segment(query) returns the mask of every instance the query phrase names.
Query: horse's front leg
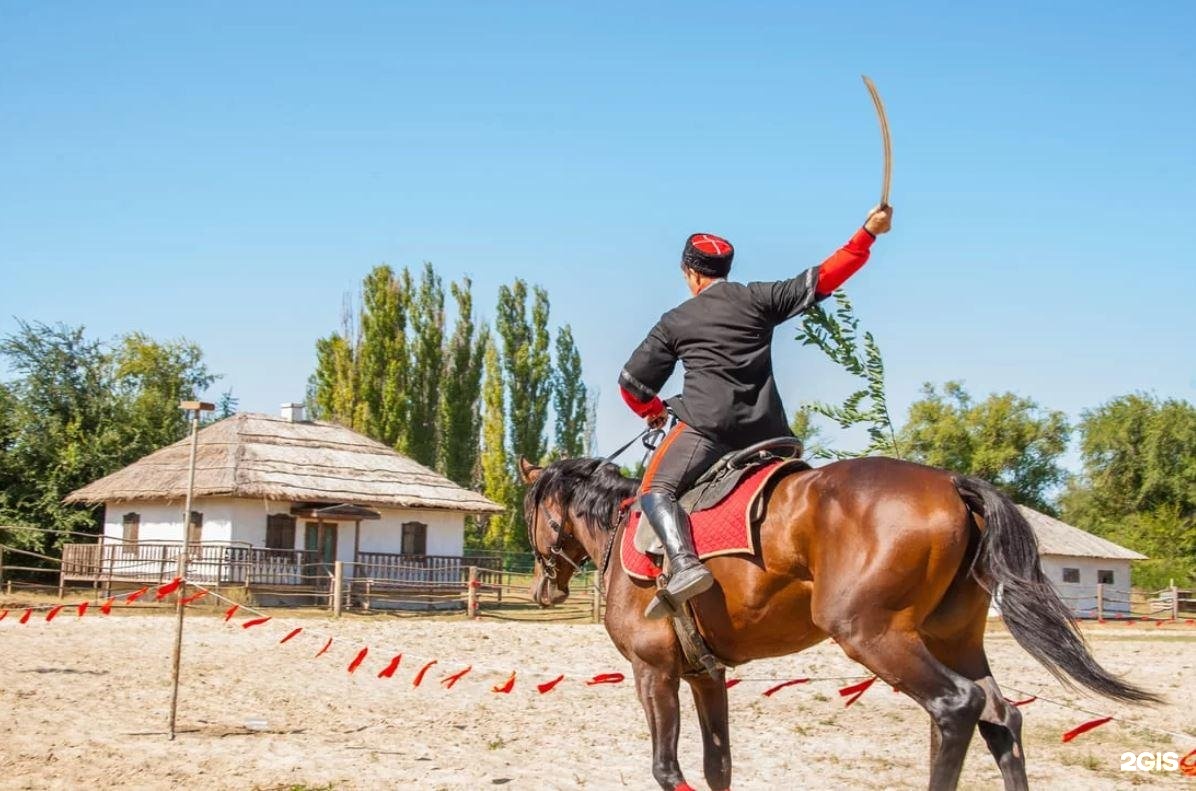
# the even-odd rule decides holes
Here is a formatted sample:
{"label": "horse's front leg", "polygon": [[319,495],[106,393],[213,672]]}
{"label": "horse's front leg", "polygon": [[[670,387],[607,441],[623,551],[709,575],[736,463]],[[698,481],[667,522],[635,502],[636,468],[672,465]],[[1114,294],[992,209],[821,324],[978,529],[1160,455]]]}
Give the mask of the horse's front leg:
{"label": "horse's front leg", "polygon": [[729,737],[728,695],[725,680],[725,671],[720,669],[716,680],[705,674],[687,678],[692,690],[701,727],[704,751],[704,774],[708,785],[714,791],[724,791],[731,786],[732,764]]}
{"label": "horse's front leg", "polygon": [[654,667],[638,659],[632,662],[638,696],[647,717],[653,748],[653,775],[662,788],[668,791],[693,791],[684,780],[677,757],[677,749],[680,725],[679,712],[679,677],[675,669]]}

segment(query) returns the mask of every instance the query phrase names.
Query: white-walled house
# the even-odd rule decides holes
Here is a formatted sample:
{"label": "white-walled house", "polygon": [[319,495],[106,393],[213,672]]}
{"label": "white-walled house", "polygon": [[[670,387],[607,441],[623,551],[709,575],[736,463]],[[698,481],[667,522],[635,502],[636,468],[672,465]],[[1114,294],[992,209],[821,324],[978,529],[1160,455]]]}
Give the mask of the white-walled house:
{"label": "white-walled house", "polygon": [[459,576],[464,550],[464,519],[502,512],[502,507],[379,443],[337,424],[304,420],[300,405],[284,404],[282,417],[243,412],[199,430],[190,534],[184,537],[184,517],[190,438],[165,447],[69,495],[67,501],[104,504],[104,533],[99,544],[77,544],[64,547],[64,576],[77,579],[136,581],[168,576],[185,538],[191,548],[189,576],[197,580],[263,586],[324,584],[334,560],[345,561],[345,576],[403,582],[434,582]]}
{"label": "white-walled house", "polygon": [[1131,614],[1131,561],[1147,559],[1144,555],[1024,506],[1017,506],[1033,529],[1038,540],[1041,563],[1044,573],[1076,615],[1082,617],[1097,617],[1098,594],[1101,601],[1101,615],[1114,617]]}

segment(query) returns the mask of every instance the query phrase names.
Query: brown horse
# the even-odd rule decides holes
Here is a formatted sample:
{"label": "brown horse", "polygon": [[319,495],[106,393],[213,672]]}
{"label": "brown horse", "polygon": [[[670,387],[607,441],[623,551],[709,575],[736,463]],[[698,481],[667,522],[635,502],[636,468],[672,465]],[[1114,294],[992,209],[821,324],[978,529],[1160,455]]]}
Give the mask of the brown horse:
{"label": "brown horse", "polygon": [[[999,766],[1007,789],[1027,788],[1019,711],[1005,700],[989,668],[983,643],[991,591],[996,590],[1005,624],[1019,644],[1060,679],[1067,677],[1102,695],[1124,701],[1154,701],[1156,696],[1109,674],[1091,657],[1070,613],[1041,571],[1034,534],[1013,503],[987,482],[888,458],[863,458],[785,475],[767,493],[756,556],[722,556],[707,561],[719,584],[692,601],[701,632],[715,655],[729,665],[798,652],[832,637],[851,658],[920,704],[931,717],[930,788],[955,788],[976,725]],[[691,685],[703,736],[705,777],[712,789],[728,789],[731,781],[727,694],[723,677],[688,672],[669,621],[646,621],[641,615],[655,588],[623,574],[616,549],[624,524],[612,525],[623,501],[636,494],[638,485],[604,460],[571,459],[540,468],[521,461],[523,476],[530,485],[525,503],[530,539],[538,560],[531,596],[544,607],[566,600],[570,576],[588,557],[603,570],[607,605],[605,625],[615,645],[630,662],[653,742],[653,775],[664,789],[688,789],[677,761],[680,679]]]}

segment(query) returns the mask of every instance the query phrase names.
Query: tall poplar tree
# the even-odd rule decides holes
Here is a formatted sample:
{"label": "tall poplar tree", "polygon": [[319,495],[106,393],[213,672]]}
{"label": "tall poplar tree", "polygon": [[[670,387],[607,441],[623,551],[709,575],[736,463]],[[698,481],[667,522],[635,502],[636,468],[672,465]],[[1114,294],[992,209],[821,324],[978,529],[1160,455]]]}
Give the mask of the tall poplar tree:
{"label": "tall poplar tree", "polygon": [[440,470],[457,484],[468,487],[474,485],[478,458],[481,422],[480,403],[483,361],[489,342],[488,328],[484,325],[479,329],[475,326],[473,311],[472,282],[467,276],[459,283],[450,283],[450,290],[456,304],[457,316],[452,335],[447,343],[444,375],[439,390],[440,396],[438,422]]}
{"label": "tall poplar tree", "polygon": [[355,419],[352,425],[377,440],[401,449],[404,430],[409,423],[411,400],[409,393],[408,349],[406,336],[412,289],[409,275],[405,269],[399,279],[389,266],[382,265],[373,269],[363,281],[360,323],[360,346],[357,353],[359,369],[358,386],[359,400],[364,414],[363,423]]}
{"label": "tall poplar tree", "polygon": [[507,512],[489,517],[481,542],[484,547],[492,549],[505,549],[512,538],[515,513],[512,507],[516,499],[513,467],[506,443],[507,432],[503,370],[497,345],[491,340],[485,346],[482,418],[482,444],[480,464],[483,493],[494,502],[507,508]]}
{"label": "tall poplar tree", "polygon": [[430,467],[436,467],[438,460],[438,444],[437,427],[444,361],[444,292],[441,279],[436,273],[431,263],[425,263],[419,283],[410,303],[410,325],[412,332],[409,369],[407,374],[408,394],[408,406],[401,445],[405,453],[416,461]]}
{"label": "tall poplar tree", "polygon": [[564,325],[558,332],[555,343],[556,357],[552,391],[555,416],[554,455],[559,458],[574,458],[582,456],[586,452],[587,426],[587,391],[582,379],[582,368],[580,355],[575,345],[570,325]]}

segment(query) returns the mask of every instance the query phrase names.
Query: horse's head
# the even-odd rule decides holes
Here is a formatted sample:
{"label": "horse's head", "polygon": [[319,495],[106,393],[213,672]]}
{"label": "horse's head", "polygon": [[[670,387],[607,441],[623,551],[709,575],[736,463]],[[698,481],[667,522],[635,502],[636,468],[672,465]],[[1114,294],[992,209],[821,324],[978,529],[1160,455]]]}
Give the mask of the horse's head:
{"label": "horse's head", "polygon": [[559,486],[550,485],[558,478],[553,466],[542,468],[520,458],[520,474],[528,488],[525,498],[525,517],[528,527],[528,539],[536,560],[530,594],[532,599],[542,607],[549,607],[563,603],[569,596],[569,581],[589,555],[576,536],[570,513]]}

